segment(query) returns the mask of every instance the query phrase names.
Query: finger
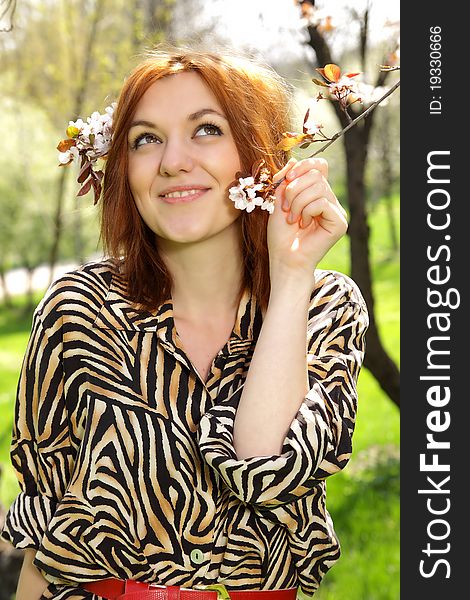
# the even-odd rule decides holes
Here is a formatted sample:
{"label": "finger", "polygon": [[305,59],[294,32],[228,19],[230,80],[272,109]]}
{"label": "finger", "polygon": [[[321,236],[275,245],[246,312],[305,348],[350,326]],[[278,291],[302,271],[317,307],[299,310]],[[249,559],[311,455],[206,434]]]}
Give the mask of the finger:
{"label": "finger", "polygon": [[331,235],[338,238],[345,234],[348,227],[348,223],[341,210],[341,207],[330,202],[325,198],[319,198],[305,206],[301,214],[301,229],[307,229],[315,219],[319,225]]}
{"label": "finger", "polygon": [[274,174],[273,179],[273,183],[275,183],[279,181],[284,177],[285,177],[288,171],[297,163],[296,159],[292,157],[289,160],[278,172]]}
{"label": "finger", "polygon": [[343,215],[346,219],[348,218],[348,214],[347,212],[338,200],[337,203],[339,208]]}
{"label": "finger", "polygon": [[290,209],[288,217],[288,222],[292,223],[297,221],[300,217],[302,210],[310,203],[320,198],[325,198],[332,203],[335,201],[335,197],[329,186],[320,174],[321,179],[318,180],[308,185],[300,192],[290,189],[290,184],[286,189],[286,201],[289,202]]}
{"label": "finger", "polygon": [[279,205],[284,211],[288,210],[288,206],[285,195],[285,190],[288,183],[285,177],[291,168],[297,163],[296,159],[292,157],[281,170],[276,173],[273,177],[273,183],[278,183],[277,187],[274,193],[276,200],[275,205]]}
{"label": "finger", "polygon": [[328,163],[325,159],[321,158],[312,157],[298,161],[295,167],[291,168],[286,176],[287,180],[290,181],[309,171],[313,169],[318,170],[327,180],[328,176]]}
{"label": "finger", "polygon": [[[302,200],[306,203],[318,197],[325,195],[335,197],[328,183],[319,170],[313,169],[296,178],[295,180],[287,184],[285,191],[285,210],[291,210],[298,215],[303,207],[298,205],[298,197],[304,193]],[[303,192],[310,190],[310,195]]]}

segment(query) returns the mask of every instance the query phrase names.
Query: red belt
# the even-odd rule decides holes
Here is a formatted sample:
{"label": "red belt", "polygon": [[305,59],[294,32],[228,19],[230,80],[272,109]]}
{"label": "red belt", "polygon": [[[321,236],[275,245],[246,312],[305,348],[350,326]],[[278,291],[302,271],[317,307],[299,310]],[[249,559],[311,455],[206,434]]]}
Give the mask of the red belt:
{"label": "red belt", "polygon": [[[83,588],[108,600],[218,600],[218,592],[213,590],[182,588],[178,586],[162,586],[129,580],[113,579],[107,579],[80,585]],[[259,590],[235,591],[227,590],[230,596],[230,600],[296,600],[297,588],[275,590]]]}

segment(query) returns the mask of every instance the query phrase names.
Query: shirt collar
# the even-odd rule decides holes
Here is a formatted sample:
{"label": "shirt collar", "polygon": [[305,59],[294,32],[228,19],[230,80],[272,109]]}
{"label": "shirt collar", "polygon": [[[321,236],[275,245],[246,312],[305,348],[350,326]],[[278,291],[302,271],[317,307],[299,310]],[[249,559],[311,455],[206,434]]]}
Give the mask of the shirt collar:
{"label": "shirt collar", "polygon": [[[113,274],[110,286],[106,297],[94,322],[94,326],[101,329],[131,331],[156,332],[162,340],[171,344],[174,340],[173,304],[171,299],[166,301],[153,313],[139,309],[125,296],[125,285],[123,279],[117,274]],[[240,342],[250,342],[257,339],[261,327],[262,319],[260,307],[250,291],[245,290],[240,301],[232,334],[229,343],[229,352],[240,346]]]}

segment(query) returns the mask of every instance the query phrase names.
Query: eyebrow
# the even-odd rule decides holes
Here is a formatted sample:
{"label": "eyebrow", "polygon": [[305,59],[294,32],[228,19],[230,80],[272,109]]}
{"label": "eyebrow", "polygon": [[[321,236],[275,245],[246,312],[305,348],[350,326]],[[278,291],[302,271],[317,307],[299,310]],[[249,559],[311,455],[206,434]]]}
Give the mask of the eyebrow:
{"label": "eyebrow", "polygon": [[215,114],[225,119],[226,119],[225,115],[224,115],[218,111],[215,110],[210,108],[206,108],[198,111],[189,115],[188,119],[192,121],[196,120],[206,115],[207,114]]}
{"label": "eyebrow", "polygon": [[[226,120],[226,116],[214,109],[208,108],[204,108],[189,115],[187,120],[194,121],[199,119],[207,114],[214,114]],[[140,126],[152,128],[156,129],[156,125],[153,122],[141,119],[132,122],[129,128]]]}

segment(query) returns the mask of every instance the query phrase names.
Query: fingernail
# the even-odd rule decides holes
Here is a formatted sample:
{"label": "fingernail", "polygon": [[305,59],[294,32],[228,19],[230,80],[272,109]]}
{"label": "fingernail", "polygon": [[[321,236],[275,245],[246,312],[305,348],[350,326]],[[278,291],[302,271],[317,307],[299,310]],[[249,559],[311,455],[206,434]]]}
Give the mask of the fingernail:
{"label": "fingernail", "polygon": [[284,198],[282,204],[282,208],[285,212],[286,211],[289,209],[289,204],[287,200],[287,199]]}
{"label": "fingernail", "polygon": [[294,215],[291,213],[293,212],[290,212],[287,217],[288,224],[289,223],[291,224],[295,222]]}

